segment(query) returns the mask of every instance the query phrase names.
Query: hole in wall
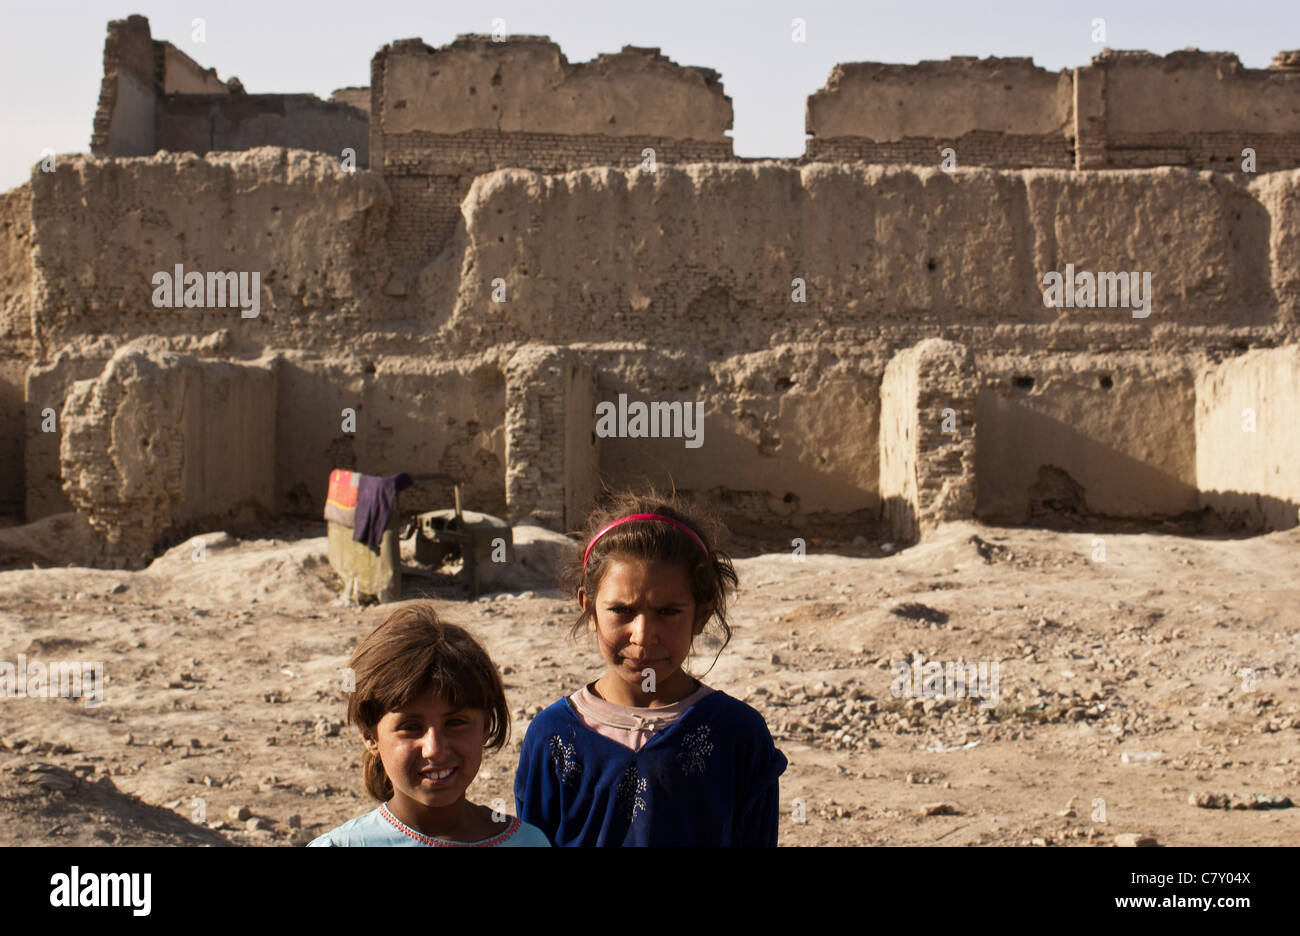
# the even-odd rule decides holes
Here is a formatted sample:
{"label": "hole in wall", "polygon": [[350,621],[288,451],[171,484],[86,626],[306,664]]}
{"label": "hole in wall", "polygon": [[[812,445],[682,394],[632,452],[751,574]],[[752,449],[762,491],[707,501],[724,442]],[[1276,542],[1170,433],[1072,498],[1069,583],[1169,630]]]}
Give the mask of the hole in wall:
{"label": "hole in wall", "polygon": [[374,361],[367,361],[364,368],[364,373],[371,375],[376,374],[376,367]]}
{"label": "hole in wall", "polygon": [[779,392],[785,391],[791,388],[794,384],[794,382],[791,378],[783,376],[778,378],[775,383],[775,389]]}
{"label": "hole in wall", "polygon": [[788,504],[795,502],[795,495],[791,492],[787,492],[784,496],[783,501]]}
{"label": "hole in wall", "polygon": [[936,270],[937,266],[937,261],[933,258],[929,258],[926,265],[928,271],[932,272]]}
{"label": "hole in wall", "polygon": [[1101,389],[1106,390],[1110,390],[1113,386],[1113,380],[1111,376],[1107,374],[1103,374],[1098,376],[1098,383]]}
{"label": "hole in wall", "polygon": [[1031,376],[1018,376],[1013,379],[1014,386],[1018,389],[1027,391],[1032,389],[1035,384],[1035,379]]}

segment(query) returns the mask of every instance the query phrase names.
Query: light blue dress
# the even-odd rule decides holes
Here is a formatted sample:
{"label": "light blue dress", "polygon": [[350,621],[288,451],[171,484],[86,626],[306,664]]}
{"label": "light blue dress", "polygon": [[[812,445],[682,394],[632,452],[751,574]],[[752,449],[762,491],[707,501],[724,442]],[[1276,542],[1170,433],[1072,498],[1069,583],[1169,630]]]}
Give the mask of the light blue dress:
{"label": "light blue dress", "polygon": [[428,836],[402,823],[385,805],[345,823],[311,841],[307,847],[490,847],[498,846],[550,847],[549,841],[540,829],[515,817],[509,817],[504,830],[485,839],[470,843],[457,842]]}

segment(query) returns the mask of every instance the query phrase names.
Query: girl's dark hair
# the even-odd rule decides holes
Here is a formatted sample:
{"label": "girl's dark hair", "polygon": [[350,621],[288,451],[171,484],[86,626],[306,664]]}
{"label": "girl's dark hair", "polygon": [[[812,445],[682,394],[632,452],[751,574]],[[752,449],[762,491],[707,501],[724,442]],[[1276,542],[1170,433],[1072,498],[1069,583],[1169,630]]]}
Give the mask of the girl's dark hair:
{"label": "girl's dark hair", "polygon": [[[726,609],[727,596],[739,583],[731,559],[717,547],[727,529],[711,511],[675,493],[665,495],[650,487],[643,495],[630,491],[611,492],[587,520],[581,544],[566,564],[560,578],[562,588],[576,599],[580,588],[589,596],[588,608],[573,623],[570,634],[577,638],[594,616],[594,599],[613,559],[628,558],[674,563],[687,572],[696,608],[698,635],[710,619],[716,619],[721,635],[714,662],[732,637]],[[708,549],[707,556],[690,535],[668,523],[650,519],[625,522],[602,536],[592,549],[584,570],[583,555],[595,534],[615,520],[636,513],[658,514],[677,521],[692,529]],[[713,604],[712,616],[707,610]]]}
{"label": "girl's dark hair", "polygon": [[[349,662],[356,682],[348,704],[347,722],[376,737],[378,724],[385,714],[401,708],[431,689],[451,706],[484,709],[487,713],[485,749],[500,750],[509,738],[510,715],[500,674],[486,652],[464,628],[441,621],[430,602],[407,604],[395,610],[358,645]],[[365,788],[376,800],[386,801],[394,795],[393,787],[378,756],[365,749],[362,765]]]}

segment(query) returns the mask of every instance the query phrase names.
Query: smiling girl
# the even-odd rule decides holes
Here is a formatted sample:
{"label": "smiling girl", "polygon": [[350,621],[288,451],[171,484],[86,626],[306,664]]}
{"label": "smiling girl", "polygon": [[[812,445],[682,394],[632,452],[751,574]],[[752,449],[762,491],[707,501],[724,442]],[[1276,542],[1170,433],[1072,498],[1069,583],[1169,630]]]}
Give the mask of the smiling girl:
{"label": "smiling girl", "polygon": [[548,842],[539,829],[518,819],[469,802],[465,792],[477,774],[485,747],[498,751],[508,740],[510,716],[500,676],[484,649],[462,628],[440,621],[430,603],[418,603],[399,608],[360,643],[350,662],[356,682],[348,707],[348,723],[358,726],[365,749],[362,766],[365,789],[383,804],[313,840],[310,846],[548,846]]}
{"label": "smiling girl", "polygon": [[738,581],[730,560],[711,545],[702,519],[651,493],[648,497],[616,496],[611,510],[597,512],[589,520],[585,548],[566,576],[581,610],[572,633],[591,632],[607,669],[602,676],[541,712],[528,727],[515,780],[515,800],[520,817],[542,829],[555,845],[776,845],[779,813],[778,778],[788,763],[775,747],[763,717],[750,706],[701,682],[682,667],[710,618],[717,618],[723,647],[731,636],[724,604]]}

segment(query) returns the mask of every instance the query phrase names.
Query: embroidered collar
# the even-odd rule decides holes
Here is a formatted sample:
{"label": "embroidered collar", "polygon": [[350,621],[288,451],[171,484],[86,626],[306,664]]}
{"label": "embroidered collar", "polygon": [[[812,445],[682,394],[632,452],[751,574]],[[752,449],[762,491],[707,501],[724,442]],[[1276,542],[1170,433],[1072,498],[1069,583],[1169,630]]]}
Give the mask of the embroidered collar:
{"label": "embroidered collar", "polygon": [[[583,717],[621,730],[650,732],[663,731],[682,717],[689,708],[706,695],[713,692],[712,688],[700,683],[699,687],[688,696],[670,705],[656,709],[632,707],[609,702],[597,696],[586,686],[571,695],[571,702]],[[647,712],[658,712],[654,715],[643,715]]]}
{"label": "embroidered collar", "polygon": [[515,834],[522,822],[518,817],[511,817],[505,831],[486,839],[469,843],[456,842],[427,836],[409,827],[395,816],[388,808],[387,803],[380,805],[381,816],[403,834],[425,845],[437,847],[489,847],[498,845]]}

